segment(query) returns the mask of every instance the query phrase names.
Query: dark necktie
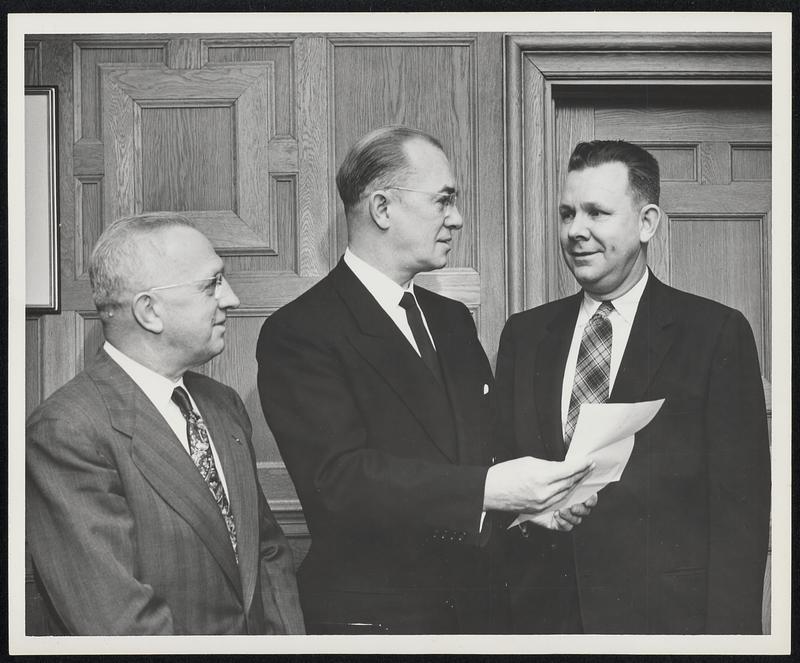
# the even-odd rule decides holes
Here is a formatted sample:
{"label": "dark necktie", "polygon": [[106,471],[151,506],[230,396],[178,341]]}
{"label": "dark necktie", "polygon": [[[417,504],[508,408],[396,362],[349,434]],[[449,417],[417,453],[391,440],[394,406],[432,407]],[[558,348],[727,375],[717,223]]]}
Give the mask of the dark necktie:
{"label": "dark necktie", "polygon": [[441,384],[443,384],[443,380],[437,354],[423,321],[420,310],[414,296],[411,292],[407,291],[403,294],[400,302],[400,306],[405,309],[408,322],[418,349],[422,359],[429,369]]}
{"label": "dark necktie", "polygon": [[564,442],[567,448],[570,444],[576,425],[581,404],[604,402],[609,398],[610,363],[612,343],[612,326],[607,316],[615,309],[610,301],[604,301],[586,325],[580,345],[577,359],[574,384],[572,389],[565,429]]}
{"label": "dark necktie", "polygon": [[225,522],[233,549],[238,563],[236,529],[233,515],[213,458],[208,431],[199,413],[193,410],[188,394],[182,387],[175,387],[172,396],[172,401],[178,405],[187,423],[187,437],[189,445],[190,455],[192,459],[216,501]]}

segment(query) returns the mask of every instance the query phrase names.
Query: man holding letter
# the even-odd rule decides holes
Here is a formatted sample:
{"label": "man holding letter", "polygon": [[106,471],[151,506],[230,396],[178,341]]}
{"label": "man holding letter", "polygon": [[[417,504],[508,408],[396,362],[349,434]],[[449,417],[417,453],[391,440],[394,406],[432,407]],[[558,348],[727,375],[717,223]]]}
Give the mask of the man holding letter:
{"label": "man holding letter", "polygon": [[673,289],[659,281],[646,266],[646,251],[660,221],[658,163],[647,151],[624,141],[594,141],[577,145],[571,157],[559,208],[559,235],[563,258],[583,292],[510,317],[502,335],[497,365],[498,399],[507,458],[525,454],[555,460],[565,458],[582,403],[629,403],[666,399],[653,420],[638,433],[622,479],[605,488],[592,515],[570,533],[554,532],[530,523],[509,529],[509,576],[513,626],[515,632],[562,633],[760,633],[761,596],[768,542],[769,506],[769,445],[763,389],[753,334],[743,314],[716,302]]}
{"label": "man holding letter", "polygon": [[[456,202],[456,182],[440,142],[416,129],[396,126],[377,129],[355,142],[338,170],[337,185],[347,218],[348,248],[338,265],[315,286],[266,320],[258,342],[258,383],[263,409],[300,498],[312,538],[310,550],[297,573],[309,633],[494,633],[506,629],[504,591],[491,580],[494,567],[491,511],[538,512],[556,501],[590,470],[589,462],[570,465],[526,457],[493,465],[494,380],[471,316],[465,305],[417,286],[413,280],[418,273],[445,267],[454,234],[463,224]],[[588,509],[582,506],[555,519],[552,526],[569,530]]]}

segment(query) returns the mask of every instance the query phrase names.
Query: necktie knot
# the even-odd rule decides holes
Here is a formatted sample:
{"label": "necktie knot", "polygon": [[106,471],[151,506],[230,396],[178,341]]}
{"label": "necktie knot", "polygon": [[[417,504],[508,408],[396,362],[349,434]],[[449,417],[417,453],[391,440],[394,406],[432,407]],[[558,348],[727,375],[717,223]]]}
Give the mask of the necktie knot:
{"label": "necktie knot", "polygon": [[603,301],[600,306],[592,317],[593,320],[598,319],[606,319],[614,309],[614,307],[611,301]]}
{"label": "necktie knot", "polygon": [[414,310],[418,308],[414,295],[409,291],[405,291],[401,298],[399,305],[407,311]]}
{"label": "necktie knot", "polygon": [[184,388],[180,387],[176,387],[173,391],[171,399],[179,408],[184,417],[187,418],[194,414],[190,399]]}

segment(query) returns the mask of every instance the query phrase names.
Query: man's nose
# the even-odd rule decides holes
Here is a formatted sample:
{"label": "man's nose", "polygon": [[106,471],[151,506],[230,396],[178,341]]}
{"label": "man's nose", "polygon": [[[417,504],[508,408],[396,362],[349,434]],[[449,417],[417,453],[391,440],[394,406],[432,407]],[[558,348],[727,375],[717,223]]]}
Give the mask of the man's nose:
{"label": "man's nose", "polygon": [[233,290],[228,280],[223,276],[218,299],[219,303],[219,308],[224,309],[233,308],[237,308],[241,302]]}
{"label": "man's nose", "polygon": [[567,233],[570,240],[588,239],[589,237],[588,217],[586,214],[577,212],[568,226]]}
{"label": "man's nose", "polygon": [[460,229],[463,225],[463,218],[456,204],[452,206],[445,219],[445,226],[449,228],[456,229]]}

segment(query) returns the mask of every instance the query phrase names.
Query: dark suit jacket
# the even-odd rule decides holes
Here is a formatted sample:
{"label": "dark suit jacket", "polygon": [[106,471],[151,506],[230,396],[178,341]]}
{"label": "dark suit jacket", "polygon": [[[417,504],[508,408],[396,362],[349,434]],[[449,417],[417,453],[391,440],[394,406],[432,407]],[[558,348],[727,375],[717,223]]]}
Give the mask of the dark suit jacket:
{"label": "dark suit jacket", "polygon": [[470,631],[493,629],[493,608],[480,592],[487,588],[487,549],[477,545],[485,477],[491,458],[493,376],[468,310],[462,304],[417,287],[416,292],[436,345],[447,389],[442,388],[398,328],[342,260],[326,278],[265,321],[258,343],[258,380],[263,409],[299,495],[312,537],[311,548],[297,575],[308,628],[341,632],[343,623],[381,624],[395,632]]}
{"label": "dark suit jacket", "polygon": [[[754,339],[746,319],[735,309],[666,286],[650,274],[609,401],[628,402],[665,398],[665,404],[651,423],[637,435],[633,452],[621,480],[601,490],[597,507],[572,534],[557,534],[535,527],[528,541],[510,531],[513,616],[516,630],[535,630],[551,620],[550,609],[577,584],[580,613],[586,633],[758,633],[769,524],[769,450],[764,397]],[[531,455],[554,460],[563,459],[560,406],[564,368],[581,300],[581,293],[511,317],[502,334],[497,370],[499,404],[509,455]]]}
{"label": "dark suit jacket", "polygon": [[217,505],[191,459],[161,415],[137,385],[103,350],[89,367],[46,400],[29,418],[27,429],[26,535],[32,559],[55,614],[57,627],[69,634],[200,634],[303,633],[290,547],[267,505],[256,476],[249,418],[238,395],[231,389],[203,375],[188,372],[183,378],[208,426],[224,472],[237,528],[239,561],[237,566],[224,521]]}

